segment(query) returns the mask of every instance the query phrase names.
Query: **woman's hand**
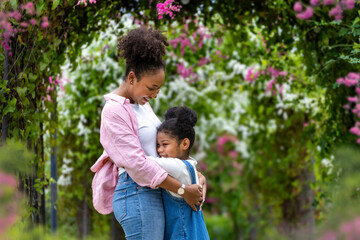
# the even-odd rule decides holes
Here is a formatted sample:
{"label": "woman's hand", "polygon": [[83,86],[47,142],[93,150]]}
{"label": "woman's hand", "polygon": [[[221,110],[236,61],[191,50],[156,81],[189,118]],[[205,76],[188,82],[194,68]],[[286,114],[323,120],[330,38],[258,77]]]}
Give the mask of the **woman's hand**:
{"label": "woman's hand", "polygon": [[203,200],[203,190],[202,185],[197,184],[193,184],[185,187],[185,192],[182,196],[184,199],[188,204],[194,211],[198,211],[197,210],[196,206],[200,206]]}
{"label": "woman's hand", "polygon": [[202,174],[200,173],[202,172],[198,172],[199,183],[202,187],[202,190],[203,198],[202,202],[200,206],[200,211],[201,209],[203,204],[206,198],[207,187],[206,180],[205,176]]}

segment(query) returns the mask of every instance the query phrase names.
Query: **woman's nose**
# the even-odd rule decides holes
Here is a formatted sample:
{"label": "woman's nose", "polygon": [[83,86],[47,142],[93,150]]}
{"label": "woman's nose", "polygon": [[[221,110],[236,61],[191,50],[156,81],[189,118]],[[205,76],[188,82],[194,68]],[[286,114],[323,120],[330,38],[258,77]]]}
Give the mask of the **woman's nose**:
{"label": "woman's nose", "polygon": [[155,91],[151,96],[152,98],[156,98],[158,93],[159,93],[160,89],[158,89],[157,91],[156,89],[156,93]]}

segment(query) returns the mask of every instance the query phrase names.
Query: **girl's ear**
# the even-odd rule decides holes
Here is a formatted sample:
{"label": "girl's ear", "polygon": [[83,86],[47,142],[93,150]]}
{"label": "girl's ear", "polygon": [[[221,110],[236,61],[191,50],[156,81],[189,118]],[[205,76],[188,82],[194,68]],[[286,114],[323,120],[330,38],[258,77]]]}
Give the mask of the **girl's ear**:
{"label": "girl's ear", "polygon": [[180,146],[183,151],[189,150],[188,149],[190,145],[190,140],[188,138],[184,138],[181,143]]}

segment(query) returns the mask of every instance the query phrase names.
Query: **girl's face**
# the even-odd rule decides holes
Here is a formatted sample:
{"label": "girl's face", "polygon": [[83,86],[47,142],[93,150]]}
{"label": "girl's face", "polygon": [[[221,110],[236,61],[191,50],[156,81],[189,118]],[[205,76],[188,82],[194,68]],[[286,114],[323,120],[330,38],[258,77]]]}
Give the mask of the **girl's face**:
{"label": "girl's face", "polygon": [[159,69],[155,74],[145,74],[142,76],[140,81],[137,81],[137,79],[133,73],[132,71],[129,75],[130,87],[130,97],[131,103],[136,103],[142,105],[143,105],[149,101],[153,98],[156,98],[160,90],[160,87],[164,84],[165,74],[163,69]]}
{"label": "girl's face", "polygon": [[169,157],[174,158],[178,158],[184,160],[188,158],[187,149],[189,148],[189,144],[190,142],[188,138],[183,139],[180,143],[177,140],[177,139],[169,134],[161,132],[157,132],[157,150],[158,154],[162,157],[168,158]]}

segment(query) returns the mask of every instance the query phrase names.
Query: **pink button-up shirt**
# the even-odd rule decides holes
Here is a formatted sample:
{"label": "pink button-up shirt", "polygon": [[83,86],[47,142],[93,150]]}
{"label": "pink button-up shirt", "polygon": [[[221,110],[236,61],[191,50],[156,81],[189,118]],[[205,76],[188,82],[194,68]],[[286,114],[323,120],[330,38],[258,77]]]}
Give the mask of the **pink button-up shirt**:
{"label": "pink button-up shirt", "polygon": [[[113,211],[112,200],[114,192],[118,179],[118,167],[123,167],[134,181],[140,185],[155,188],[164,181],[167,176],[167,172],[158,165],[154,160],[146,158],[145,154],[141,147],[138,135],[138,128],[137,119],[128,99],[111,93],[104,96],[106,103],[102,111],[100,133],[100,141],[104,149],[103,153],[93,166],[91,167],[91,171],[96,172],[92,182],[93,198],[93,204],[95,209],[102,214],[108,214]],[[104,162],[109,156],[115,164],[109,161]]]}

